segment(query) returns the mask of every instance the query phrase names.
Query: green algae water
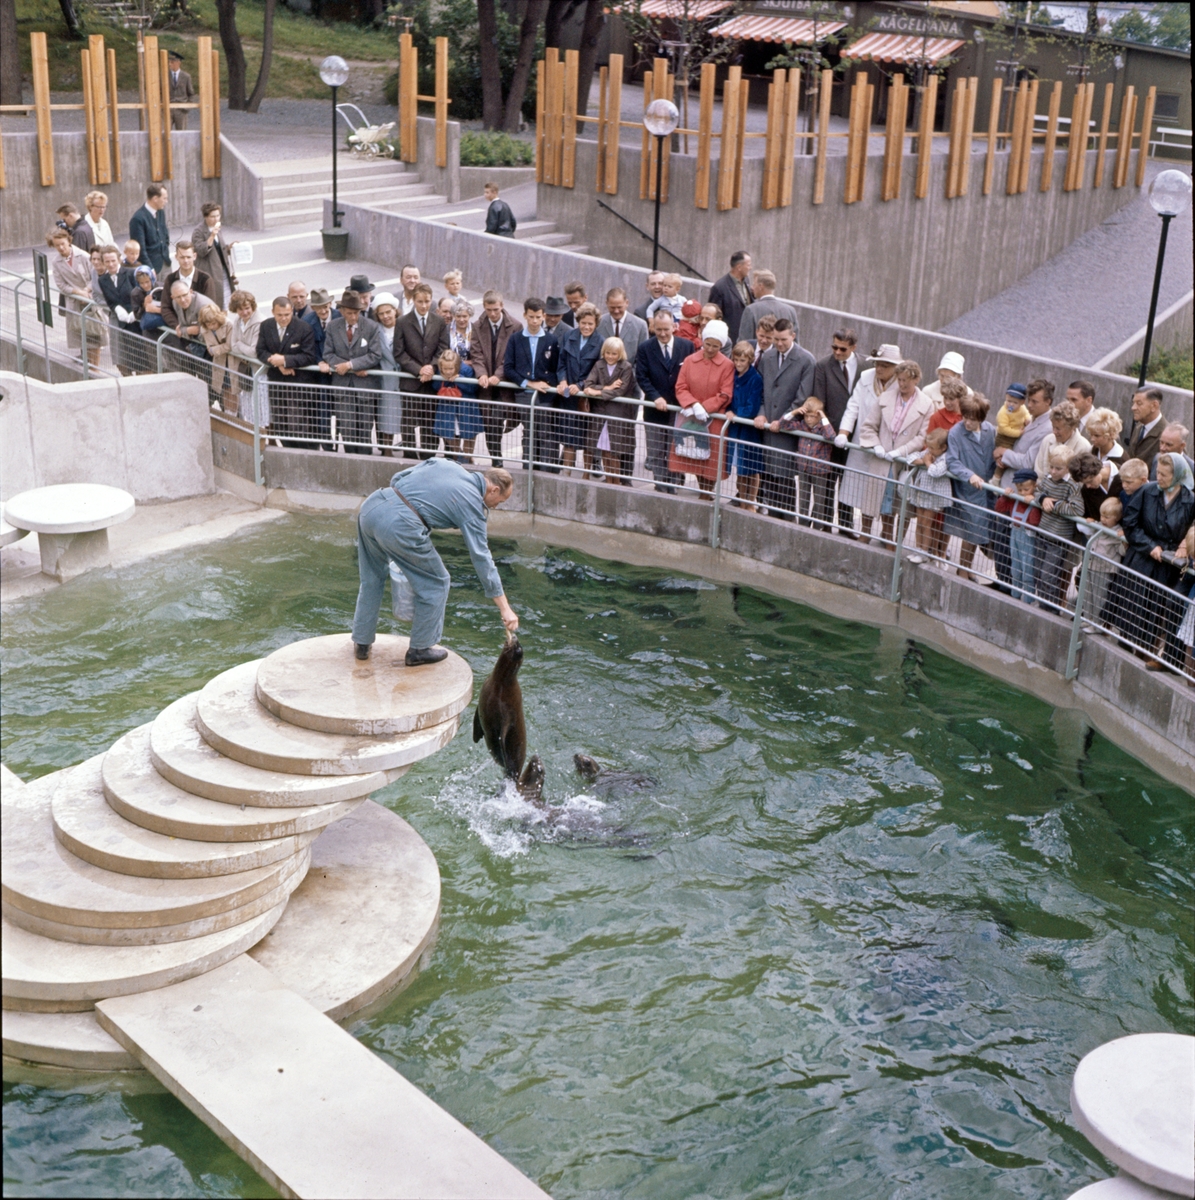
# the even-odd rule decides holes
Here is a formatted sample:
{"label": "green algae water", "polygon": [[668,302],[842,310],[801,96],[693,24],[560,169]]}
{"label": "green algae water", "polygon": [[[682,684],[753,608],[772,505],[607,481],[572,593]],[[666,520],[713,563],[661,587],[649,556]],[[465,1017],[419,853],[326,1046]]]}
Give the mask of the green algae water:
{"label": "green algae water", "polygon": [[[556,1197],[1055,1198],[1113,1171],[1069,1125],[1068,1084],[1082,1054],[1127,1032],[1193,1031],[1195,980],[1192,801],[1076,720],[926,648],[762,594],[515,542],[495,542],[495,557],[521,620],[528,738],[547,765],[546,797],[564,816],[546,823],[510,792],[469,730],[377,797],[409,820],[434,850],[444,879],[441,934],[427,970],[354,1033]],[[227,542],[88,577],[4,614],[3,760],[26,779],[83,760],[227,667],[303,637],[347,629],[357,586],[351,519],[290,516]],[[172,1096],[100,1082],[65,1089],[40,1080],[5,1084],[4,1191],[19,1196],[259,1196],[272,1191]],[[483,598],[458,539],[439,539],[454,579],[445,638],[485,678],[502,642],[495,608]],[[583,785],[572,768],[577,750],[654,782],[623,791]]]}

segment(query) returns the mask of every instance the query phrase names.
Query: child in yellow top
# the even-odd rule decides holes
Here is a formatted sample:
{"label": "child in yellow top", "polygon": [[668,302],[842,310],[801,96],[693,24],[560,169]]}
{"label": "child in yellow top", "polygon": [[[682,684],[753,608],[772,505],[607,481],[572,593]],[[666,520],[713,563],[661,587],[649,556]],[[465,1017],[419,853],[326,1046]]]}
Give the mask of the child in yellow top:
{"label": "child in yellow top", "polygon": [[1030,420],[1030,415],[1025,404],[1026,388],[1024,384],[1012,383],[1006,391],[1005,401],[1000,407],[997,414],[997,436],[994,444],[998,447],[1011,448],[1021,435]]}

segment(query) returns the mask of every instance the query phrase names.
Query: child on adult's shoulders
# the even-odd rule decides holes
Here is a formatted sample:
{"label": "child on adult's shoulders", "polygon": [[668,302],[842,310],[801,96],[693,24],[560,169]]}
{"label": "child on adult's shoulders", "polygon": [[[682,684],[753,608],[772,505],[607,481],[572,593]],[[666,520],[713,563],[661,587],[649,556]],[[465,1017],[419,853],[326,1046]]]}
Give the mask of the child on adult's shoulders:
{"label": "child on adult's shoulders", "polygon": [[664,311],[670,312],[678,323],[682,320],[684,307],[687,303],[686,298],[680,294],[680,289],[683,283],[682,277],[675,273],[669,273],[664,275],[662,280],[663,294],[649,304],[646,311],[648,322],[657,312]]}
{"label": "child on adult's shoulders", "polygon": [[998,410],[996,422],[997,428],[996,447],[1008,449],[1013,447],[1030,421],[1030,415],[1026,406],[1026,384],[1014,383],[1008,386],[1004,401]]}

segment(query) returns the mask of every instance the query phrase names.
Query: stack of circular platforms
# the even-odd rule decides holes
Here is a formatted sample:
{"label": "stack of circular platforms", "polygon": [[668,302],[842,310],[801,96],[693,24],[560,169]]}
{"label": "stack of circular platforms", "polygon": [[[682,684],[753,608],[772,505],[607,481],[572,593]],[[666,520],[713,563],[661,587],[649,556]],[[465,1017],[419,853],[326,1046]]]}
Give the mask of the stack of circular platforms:
{"label": "stack of circular platforms", "polygon": [[85,1069],[130,1069],[140,1065],[96,1024],[92,1010],[97,1000],[162,987],[206,972],[246,952],[335,1020],[358,1014],[405,979],[434,939],[439,910],[439,874],[432,853],[407,823],[367,797],[451,741],[472,695],[472,671],[460,656],[417,669],[403,666],[407,639],[381,635],[368,662],[355,661],[348,635],[307,639],[225,672],[116,742],[107,753],[4,793],[2,856],[4,1052],[13,1059]]}

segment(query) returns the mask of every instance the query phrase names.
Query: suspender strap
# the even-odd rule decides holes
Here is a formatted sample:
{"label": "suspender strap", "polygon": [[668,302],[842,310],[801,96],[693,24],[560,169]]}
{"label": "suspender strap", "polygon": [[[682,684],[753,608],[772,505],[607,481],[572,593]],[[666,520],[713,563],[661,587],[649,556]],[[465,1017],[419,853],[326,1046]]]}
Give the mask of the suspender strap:
{"label": "suspender strap", "polygon": [[393,487],[392,489],[398,497],[419,519],[430,534],[431,527],[423,516],[414,507],[406,498],[397,487]]}

